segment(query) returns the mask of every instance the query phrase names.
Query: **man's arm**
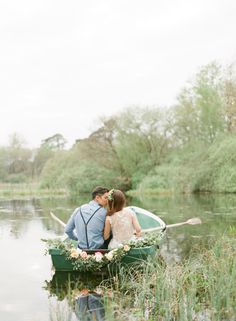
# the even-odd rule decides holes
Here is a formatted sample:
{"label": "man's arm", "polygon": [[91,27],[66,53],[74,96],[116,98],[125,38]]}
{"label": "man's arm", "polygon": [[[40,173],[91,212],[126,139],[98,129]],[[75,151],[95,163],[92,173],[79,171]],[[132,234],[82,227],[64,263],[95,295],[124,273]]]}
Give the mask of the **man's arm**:
{"label": "man's arm", "polygon": [[70,239],[78,241],[76,240],[78,240],[77,236],[74,231],[75,227],[75,223],[74,220],[76,215],[78,211],[78,207],[73,213],[70,218],[65,228],[65,232],[68,236]]}

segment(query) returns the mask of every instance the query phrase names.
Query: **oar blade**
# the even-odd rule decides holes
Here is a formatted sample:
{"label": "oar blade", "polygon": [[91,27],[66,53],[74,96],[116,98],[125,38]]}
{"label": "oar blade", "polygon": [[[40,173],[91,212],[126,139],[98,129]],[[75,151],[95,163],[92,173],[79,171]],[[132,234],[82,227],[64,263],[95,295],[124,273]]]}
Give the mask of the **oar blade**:
{"label": "oar blade", "polygon": [[189,219],[186,223],[190,225],[194,225],[201,224],[202,223],[201,219],[196,217],[196,218]]}

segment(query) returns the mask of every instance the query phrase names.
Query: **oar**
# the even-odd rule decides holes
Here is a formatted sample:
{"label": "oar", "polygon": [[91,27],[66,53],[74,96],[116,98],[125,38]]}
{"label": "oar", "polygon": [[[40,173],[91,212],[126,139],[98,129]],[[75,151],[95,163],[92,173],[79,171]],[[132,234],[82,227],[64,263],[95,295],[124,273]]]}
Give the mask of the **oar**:
{"label": "oar", "polygon": [[[62,226],[65,227],[66,225],[63,221],[58,218],[53,212],[50,212],[51,217],[56,221]],[[64,242],[68,237],[65,233],[61,236],[61,237]]]}
{"label": "oar", "polygon": [[67,225],[55,215],[54,216],[53,212],[50,212],[51,217],[59,223],[64,227]]}
{"label": "oar", "polygon": [[[195,225],[200,224],[202,223],[201,219],[196,217],[197,218],[193,218],[188,220],[184,222],[177,223],[168,225],[166,225],[166,228],[170,228],[184,225]],[[154,227],[156,228],[143,229],[142,232],[143,233],[151,232],[161,230],[163,230],[163,227]]]}
{"label": "oar", "polygon": [[[194,225],[201,224],[202,222],[200,218],[193,218],[183,222],[167,225],[166,224],[165,228],[170,228],[185,225]],[[143,228],[142,233],[152,232],[160,230],[163,230],[163,227],[153,227],[155,228],[144,229]],[[55,215],[54,216],[53,212],[50,212],[51,217],[61,225],[64,227],[67,225]]]}

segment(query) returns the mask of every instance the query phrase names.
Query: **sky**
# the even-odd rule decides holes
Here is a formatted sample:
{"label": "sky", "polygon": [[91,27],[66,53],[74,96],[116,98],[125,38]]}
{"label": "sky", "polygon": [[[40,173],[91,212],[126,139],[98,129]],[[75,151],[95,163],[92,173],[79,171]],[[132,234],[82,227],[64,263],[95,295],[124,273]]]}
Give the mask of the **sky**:
{"label": "sky", "polygon": [[0,146],[8,144],[10,135],[17,133],[26,141],[28,147],[38,147],[42,140],[59,132],[67,139],[69,147],[77,139],[85,138],[100,125],[99,120],[120,112],[130,106],[159,106],[163,108],[175,104],[177,95],[190,79],[198,72],[200,67],[214,61],[226,65],[236,61],[236,39],[234,33],[236,29],[236,0],[168,0],[164,1],[152,0],[72,0],[68,1],[54,0],[0,0]]}

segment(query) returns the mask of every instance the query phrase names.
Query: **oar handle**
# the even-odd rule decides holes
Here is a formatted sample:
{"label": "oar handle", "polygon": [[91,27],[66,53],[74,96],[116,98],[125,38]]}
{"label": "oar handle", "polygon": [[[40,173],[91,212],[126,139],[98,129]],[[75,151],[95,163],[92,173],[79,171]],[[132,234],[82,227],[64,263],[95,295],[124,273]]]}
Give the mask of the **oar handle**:
{"label": "oar handle", "polygon": [[51,212],[50,213],[51,217],[59,223],[64,227],[66,226],[66,224]]}
{"label": "oar handle", "polygon": [[165,231],[167,226],[163,226],[165,227],[157,227],[145,229],[142,229],[141,233],[145,233],[157,231]]}
{"label": "oar handle", "polygon": [[180,226],[188,224],[187,220],[186,222],[177,223],[168,225],[166,225],[167,228]]}

